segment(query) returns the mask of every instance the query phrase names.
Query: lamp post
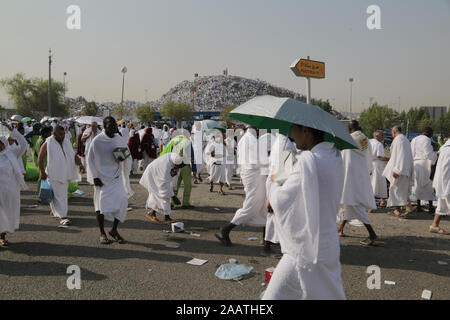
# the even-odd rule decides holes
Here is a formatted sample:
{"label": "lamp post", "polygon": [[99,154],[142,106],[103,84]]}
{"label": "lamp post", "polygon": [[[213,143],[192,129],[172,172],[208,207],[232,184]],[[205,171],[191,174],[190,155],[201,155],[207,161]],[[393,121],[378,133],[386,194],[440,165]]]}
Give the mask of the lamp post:
{"label": "lamp post", "polygon": [[354,78],[350,78],[349,80],[350,84],[350,120],[352,120],[352,83],[354,82]]}
{"label": "lamp post", "polygon": [[124,83],[125,73],[127,72],[127,68],[125,67],[124,66],[121,70],[121,71],[123,74],[122,92],[121,104],[123,107],[124,91]]}
{"label": "lamp post", "polygon": [[48,92],[48,116],[50,117],[52,116],[51,95],[51,72],[52,56],[51,49],[49,49],[49,75]]}
{"label": "lamp post", "polygon": [[67,72],[65,72],[64,71],[63,76],[64,90],[63,103],[65,103],[65,97],[66,89],[66,85],[65,78],[67,74]]}
{"label": "lamp post", "polygon": [[193,95],[193,108],[195,111],[195,95],[196,87],[195,83],[197,78],[198,78],[198,73],[195,73],[194,76],[194,83],[192,87],[191,86],[191,90]]}

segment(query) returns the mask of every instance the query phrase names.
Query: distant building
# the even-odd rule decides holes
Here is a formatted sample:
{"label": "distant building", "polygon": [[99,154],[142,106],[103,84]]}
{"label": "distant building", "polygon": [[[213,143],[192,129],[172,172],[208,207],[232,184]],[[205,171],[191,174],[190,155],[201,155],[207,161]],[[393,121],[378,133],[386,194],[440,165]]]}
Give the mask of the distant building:
{"label": "distant building", "polygon": [[428,110],[430,117],[433,121],[439,120],[442,116],[445,116],[447,112],[447,107],[445,106],[422,106],[421,109],[423,109]]}

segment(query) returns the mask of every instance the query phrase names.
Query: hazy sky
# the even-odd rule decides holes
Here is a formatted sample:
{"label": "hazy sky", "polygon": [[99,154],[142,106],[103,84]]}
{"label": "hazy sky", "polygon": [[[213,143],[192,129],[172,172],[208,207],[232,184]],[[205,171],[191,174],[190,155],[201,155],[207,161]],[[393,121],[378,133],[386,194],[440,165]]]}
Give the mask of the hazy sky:
{"label": "hazy sky", "polygon": [[[0,0],[0,78],[9,77],[20,71],[29,76],[48,77],[48,48],[54,51],[53,77],[62,82],[63,72],[67,72],[68,97],[82,96],[99,101],[120,101],[122,80],[121,68],[126,65],[128,69],[125,80],[125,99],[144,101],[146,88],[150,100],[158,98],[179,82],[193,78],[193,74],[206,75],[218,75],[228,66],[230,74],[265,80],[275,85],[305,93],[305,79],[295,77],[288,67],[295,59],[310,55],[312,59],[326,62],[326,79],[312,81],[312,97],[334,100],[338,110],[348,111],[349,95],[349,77],[354,77],[353,92],[353,111],[357,112],[368,106],[369,97],[398,109],[399,96],[402,108],[423,105],[450,105],[450,0],[245,0]],[[380,5],[382,30],[368,30],[366,23],[368,5]],[[72,4],[81,7],[81,30],[68,30],[65,23],[69,16],[65,10]],[[0,103],[9,100],[4,90],[0,89]]]}

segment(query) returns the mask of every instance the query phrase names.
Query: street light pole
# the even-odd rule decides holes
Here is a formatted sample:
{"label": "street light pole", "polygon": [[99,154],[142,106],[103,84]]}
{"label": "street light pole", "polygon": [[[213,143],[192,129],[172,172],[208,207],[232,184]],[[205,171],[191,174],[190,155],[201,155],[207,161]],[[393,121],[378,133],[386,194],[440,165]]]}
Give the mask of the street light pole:
{"label": "street light pole", "polygon": [[64,75],[63,79],[64,85],[64,90],[63,103],[65,103],[66,86],[65,78],[67,74],[67,72],[64,72],[63,77]]}
{"label": "street light pole", "polygon": [[352,120],[352,84],[354,80],[355,79],[351,78],[349,79],[350,85],[350,120]]}
{"label": "street light pole", "polygon": [[124,83],[125,73],[127,72],[127,68],[125,67],[123,67],[121,71],[123,74],[122,92],[121,104],[123,107],[124,91]]}
{"label": "street light pole", "polygon": [[52,91],[51,84],[51,72],[52,56],[51,49],[49,49],[49,75],[48,92],[48,113],[50,118],[52,115],[51,97],[51,89]]}

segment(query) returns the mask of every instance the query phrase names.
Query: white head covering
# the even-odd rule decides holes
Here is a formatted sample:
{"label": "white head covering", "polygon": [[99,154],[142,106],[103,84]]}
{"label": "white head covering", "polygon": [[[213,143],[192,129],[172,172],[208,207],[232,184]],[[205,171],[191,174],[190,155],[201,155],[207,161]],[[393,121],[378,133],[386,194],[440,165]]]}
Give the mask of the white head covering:
{"label": "white head covering", "polygon": [[9,160],[12,166],[14,174],[16,178],[17,182],[22,189],[25,185],[25,183],[22,169],[16,157],[10,152],[9,148],[9,143],[6,137],[2,136],[1,138],[0,136],[0,141],[4,144],[5,148],[4,150],[0,152],[0,157],[4,156],[5,157]]}
{"label": "white head covering", "polygon": [[175,165],[179,165],[183,162],[183,158],[179,156],[179,155],[175,153],[171,153],[169,158],[171,162]]}

